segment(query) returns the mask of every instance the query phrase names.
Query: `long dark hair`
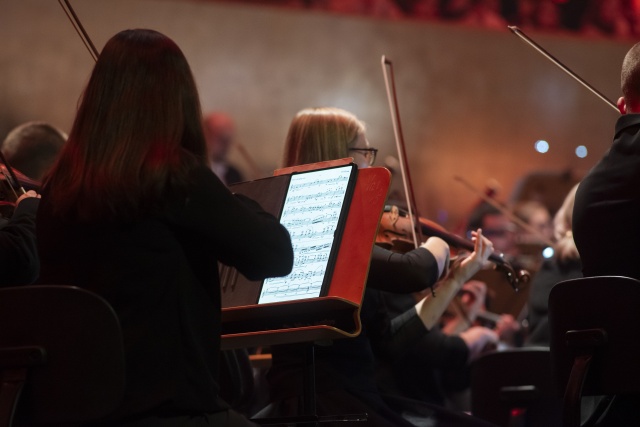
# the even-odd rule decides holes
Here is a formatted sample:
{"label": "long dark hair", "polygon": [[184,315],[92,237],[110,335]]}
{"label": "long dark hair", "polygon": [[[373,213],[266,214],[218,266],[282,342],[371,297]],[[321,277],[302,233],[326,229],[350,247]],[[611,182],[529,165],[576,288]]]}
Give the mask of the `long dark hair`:
{"label": "long dark hair", "polygon": [[205,162],[205,143],[201,124],[202,116],[197,90],[189,65],[179,47],[169,38],[153,30],[136,29],[123,31],[111,38],[102,50],[83,95],[67,144],[45,181],[46,192],[57,214],[70,216],[82,220],[132,220],[162,206],[167,191],[181,191],[187,184],[188,170],[196,164]]}

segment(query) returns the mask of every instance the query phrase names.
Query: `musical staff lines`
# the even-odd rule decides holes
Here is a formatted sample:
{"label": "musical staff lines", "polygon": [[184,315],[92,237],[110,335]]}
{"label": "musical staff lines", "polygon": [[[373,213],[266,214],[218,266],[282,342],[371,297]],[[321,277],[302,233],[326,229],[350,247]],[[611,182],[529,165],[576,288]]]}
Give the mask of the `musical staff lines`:
{"label": "musical staff lines", "polygon": [[319,297],[330,257],[341,212],[345,200],[352,168],[350,166],[319,170],[292,175],[280,220],[290,233],[294,252],[294,268],[288,276],[266,279],[263,284],[259,302],[262,303],[287,301],[304,298]]}

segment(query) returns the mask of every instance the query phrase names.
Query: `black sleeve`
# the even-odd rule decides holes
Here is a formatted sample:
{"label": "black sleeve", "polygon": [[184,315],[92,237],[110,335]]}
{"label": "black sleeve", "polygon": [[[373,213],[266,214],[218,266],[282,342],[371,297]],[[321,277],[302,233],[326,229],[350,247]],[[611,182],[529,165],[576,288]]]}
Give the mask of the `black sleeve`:
{"label": "black sleeve", "polygon": [[416,339],[412,345],[408,347],[411,354],[421,359],[426,364],[434,368],[447,369],[452,369],[461,368],[467,365],[469,354],[469,350],[463,339],[458,336],[444,334],[439,328],[435,328],[427,334],[422,335],[419,339]]}
{"label": "black sleeve", "polygon": [[35,218],[40,199],[34,198],[26,198],[20,202],[9,221],[0,231],[0,286],[24,285],[32,283],[37,279],[39,271],[39,260],[37,250],[35,231]]}
{"label": "black sleeve", "polygon": [[289,234],[276,218],[262,209],[258,203],[246,197],[232,194],[226,186],[208,168],[200,167],[193,171],[194,184],[185,205],[171,218],[179,226],[190,230],[209,242],[218,259],[223,263],[235,267],[250,280],[257,280],[267,277],[282,276],[290,273],[293,263],[293,251]]}
{"label": "black sleeve", "polygon": [[378,246],[374,246],[367,283],[367,287],[395,293],[408,293],[421,291],[434,285],[438,278],[438,267],[434,256],[427,249],[419,248],[403,254],[392,252]]}

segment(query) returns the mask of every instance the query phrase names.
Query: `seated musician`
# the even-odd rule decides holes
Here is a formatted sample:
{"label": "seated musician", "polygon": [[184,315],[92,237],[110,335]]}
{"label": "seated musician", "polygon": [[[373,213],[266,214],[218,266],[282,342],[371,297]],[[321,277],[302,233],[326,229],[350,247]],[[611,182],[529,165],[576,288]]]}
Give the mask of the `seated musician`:
{"label": "seated musician", "polygon": [[94,68],[82,98],[68,141],[55,165],[45,179],[37,219],[37,235],[41,264],[40,283],[78,286],[101,295],[112,305],[120,320],[125,348],[126,388],[121,406],[98,425],[139,426],[251,426],[255,425],[232,410],[219,397],[218,372],[221,326],[221,304],[218,261],[235,267],[247,277],[255,279],[289,274],[294,259],[289,234],[281,224],[251,199],[233,195],[208,167],[199,98],[190,68],[181,50],[171,39],[155,31],[138,29],[119,32],[106,43]]}
{"label": "seated musician", "polygon": [[[66,134],[45,122],[28,122],[11,130],[2,143],[2,153],[19,181],[17,187],[21,186],[26,190],[26,194],[21,194],[9,174],[6,164],[3,169],[7,176],[3,176],[4,192],[4,200],[0,200],[2,207],[0,222],[0,286],[7,286],[29,284],[37,279],[39,271],[39,260],[37,252],[35,229],[35,219],[40,197],[36,192],[43,174],[51,165],[66,139]],[[18,195],[17,200],[14,193]]]}
{"label": "seated musician", "polygon": [[573,238],[572,225],[573,209],[577,184],[567,195],[562,205],[554,217],[553,222],[555,243],[553,257],[545,260],[540,269],[534,277],[532,281],[528,301],[528,312],[529,328],[525,343],[529,346],[550,346],[550,333],[548,319],[548,301],[550,292],[553,286],[562,281],[582,277],[582,267],[579,254]]}
{"label": "seated musician", "polygon": [[[369,333],[382,334],[392,346],[410,345],[412,338],[432,328],[451,298],[460,288],[485,262],[492,250],[492,244],[478,232],[474,233],[475,251],[449,272],[437,288],[438,298],[429,296],[415,305],[402,321],[393,325],[379,304],[378,289],[407,294],[432,287],[445,272],[448,264],[449,246],[439,238],[430,238],[420,247],[405,254],[398,254],[379,247],[374,247],[366,289],[361,309],[363,329],[357,338],[336,340],[325,345],[316,345],[316,383],[318,415],[328,415],[362,413],[368,413],[368,425],[381,426],[409,426],[416,425],[407,420],[413,416],[442,425],[475,425],[476,421],[470,417],[404,399],[381,395],[374,380],[375,369]],[[285,146],[284,166],[288,166],[351,157],[360,168],[369,167],[375,159],[376,150],[370,147],[365,135],[365,126],[353,114],[334,108],[317,108],[300,111],[291,122]],[[302,345],[273,346],[273,366],[268,374],[271,404],[257,415],[260,417],[300,415],[302,390],[301,363],[304,352]]]}

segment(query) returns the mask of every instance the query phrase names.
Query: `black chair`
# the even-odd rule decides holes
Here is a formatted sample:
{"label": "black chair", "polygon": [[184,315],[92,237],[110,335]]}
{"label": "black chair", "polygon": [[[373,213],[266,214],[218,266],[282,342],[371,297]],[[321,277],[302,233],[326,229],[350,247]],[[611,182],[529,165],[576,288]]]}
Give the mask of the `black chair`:
{"label": "black chair", "polygon": [[253,414],[254,401],[256,398],[256,389],[253,370],[247,349],[234,349],[222,351],[220,355],[220,372],[219,377],[220,397],[235,410],[250,418]]}
{"label": "black chair", "polygon": [[531,426],[560,427],[562,402],[551,372],[551,361],[549,347],[533,347],[529,348],[519,348],[487,353],[471,363],[471,392],[472,412],[474,416],[504,427]]}
{"label": "black chair", "polygon": [[121,330],[116,314],[107,302],[95,294],[75,287],[50,285],[5,288],[0,290],[0,427],[8,427],[13,424],[26,425],[49,424],[60,425],[75,424],[99,419],[109,414],[118,406],[124,394],[125,378],[124,354]]}
{"label": "black chair", "polygon": [[[619,403],[640,396],[640,341],[637,337],[640,320],[640,281],[621,276],[603,276],[568,280],[559,283],[552,288],[549,299],[549,320],[551,335],[551,345],[552,367],[564,394],[563,420],[565,426],[581,426],[581,403],[583,396],[606,396],[593,414],[582,425],[593,425],[616,411],[605,414],[611,405],[613,396],[617,396]],[[635,406],[633,413],[639,411]]]}

